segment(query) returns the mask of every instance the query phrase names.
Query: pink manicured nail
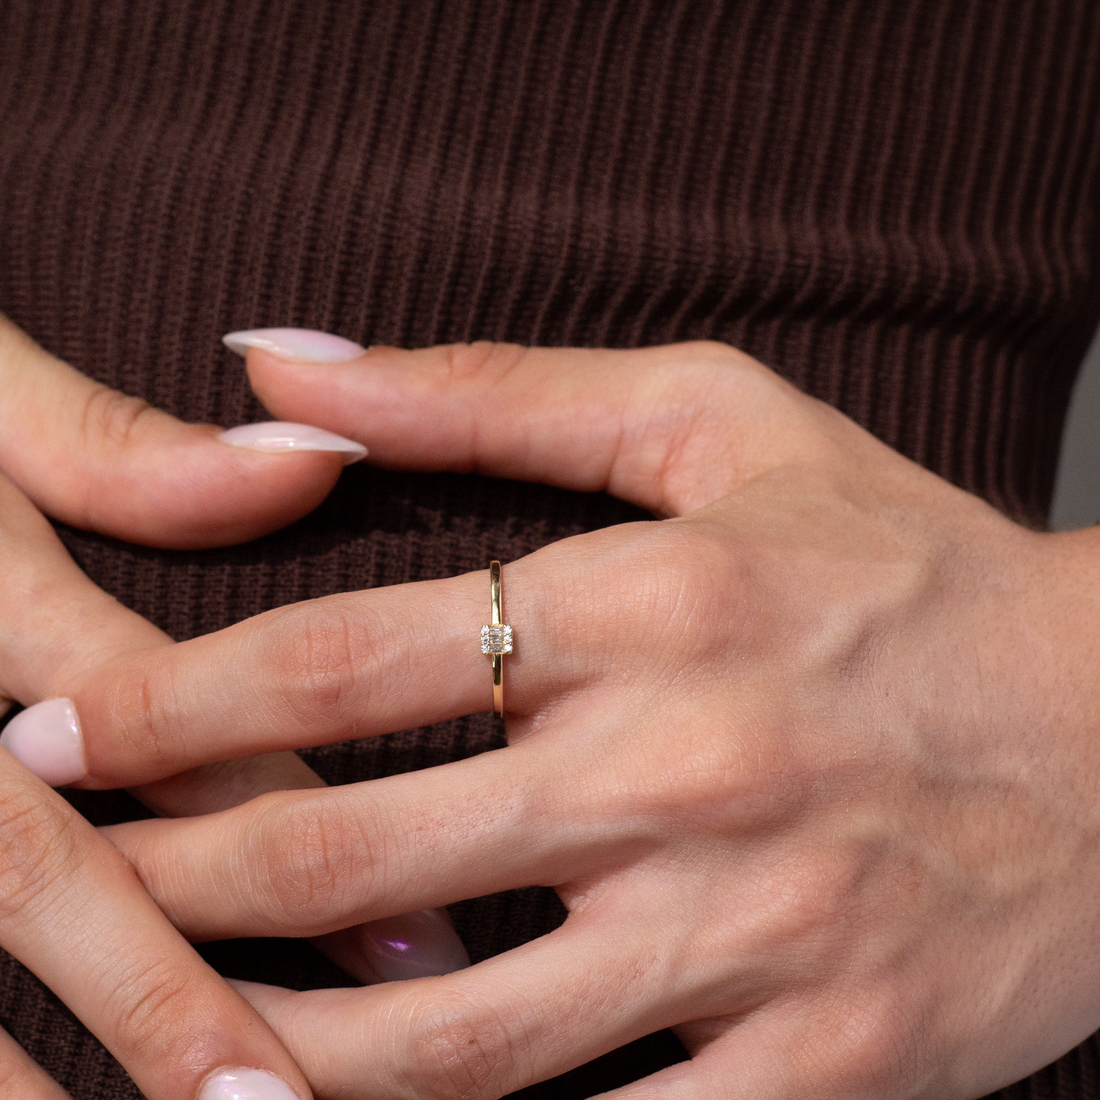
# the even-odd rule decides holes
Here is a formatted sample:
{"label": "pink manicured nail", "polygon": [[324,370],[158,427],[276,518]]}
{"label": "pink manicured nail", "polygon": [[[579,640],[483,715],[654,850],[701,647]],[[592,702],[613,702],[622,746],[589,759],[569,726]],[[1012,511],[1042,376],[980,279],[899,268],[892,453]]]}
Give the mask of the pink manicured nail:
{"label": "pink manicured nail", "polygon": [[361,949],[371,967],[384,982],[447,974],[470,966],[469,955],[446,915],[438,910],[424,910],[371,922],[360,927]]}
{"label": "pink manicured nail", "polygon": [[265,422],[239,426],[225,431],[219,436],[220,440],[231,445],[267,451],[323,451],[344,453],[346,464],[351,464],[365,457],[368,452],[366,447],[357,442],[313,426],[288,422]]}
{"label": "pink manicured nail", "polygon": [[85,777],[86,769],[83,739],[75,707],[68,698],[55,698],[32,705],[12,718],[0,735],[0,743],[36,775],[50,786],[60,786],[73,783]]}
{"label": "pink manicured nail", "polygon": [[234,1068],[219,1072],[205,1083],[200,1092],[198,1100],[301,1100],[298,1094],[279,1078],[262,1070],[247,1068]]}
{"label": "pink manicured nail", "polygon": [[262,349],[285,359],[323,363],[337,363],[359,358],[367,349],[352,341],[342,337],[314,330],[290,328],[268,328],[233,332],[223,336],[223,343],[231,350],[243,356],[249,348]]}

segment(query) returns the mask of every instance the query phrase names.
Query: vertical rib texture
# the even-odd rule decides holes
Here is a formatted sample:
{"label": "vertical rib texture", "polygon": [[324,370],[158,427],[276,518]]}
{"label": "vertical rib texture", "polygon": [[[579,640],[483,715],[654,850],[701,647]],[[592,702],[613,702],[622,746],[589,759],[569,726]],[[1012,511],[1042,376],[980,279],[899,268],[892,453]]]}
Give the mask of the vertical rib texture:
{"label": "vertical rib texture", "polygon": [[[1089,0],[227,0],[0,0],[0,307],[46,346],[94,376],[189,418],[232,424],[262,417],[238,363],[217,342],[224,331],[266,325],[308,325],[371,343],[415,344],[483,338],[561,345],[634,346],[702,337],[733,342],[856,419],[894,447],[1030,525],[1044,522],[1069,387],[1100,314],[1100,141],[1100,6]],[[458,573],[636,513],[602,498],[469,478],[350,470],[332,498],[308,520],[249,547],[203,554],[164,554],[67,531],[66,542],[94,579],[179,638],[217,628],[268,607],[333,591]],[[136,1097],[124,1075],[24,970],[6,961],[0,1016],[78,1097]],[[499,742],[491,724],[480,717],[371,742],[316,751],[310,758],[331,780],[346,781],[460,757]],[[476,958],[543,932],[562,916],[547,893],[529,892],[457,906],[456,918]],[[1096,1045],[1090,1043],[1006,1097],[1096,1097]],[[308,985],[328,978],[308,956],[279,973],[288,951],[218,959],[239,973]],[[611,1070],[536,1094],[566,1097],[614,1087]]]}
{"label": "vertical rib texture", "polygon": [[409,345],[483,337],[545,343],[627,346],[700,337],[732,341],[851,415],[892,445],[1027,522],[1043,521],[1066,398],[1081,352],[1097,318],[1097,8],[1085,1],[766,0],[704,4],[669,2],[264,3],[257,0],[142,4],[8,0],[0,82],[0,226],[4,248],[0,304],[43,341],[98,375],[187,414],[235,421],[252,406],[213,342],[223,329],[277,321],[333,328],[364,341]]}

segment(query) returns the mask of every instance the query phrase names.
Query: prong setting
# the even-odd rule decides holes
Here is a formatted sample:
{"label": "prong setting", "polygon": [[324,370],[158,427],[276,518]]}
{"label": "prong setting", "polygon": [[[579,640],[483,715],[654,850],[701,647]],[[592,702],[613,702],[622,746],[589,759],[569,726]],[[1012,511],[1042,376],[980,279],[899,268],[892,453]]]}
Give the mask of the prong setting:
{"label": "prong setting", "polygon": [[513,653],[513,636],[511,626],[504,624],[494,624],[481,627],[481,650],[483,654],[492,655],[504,655]]}

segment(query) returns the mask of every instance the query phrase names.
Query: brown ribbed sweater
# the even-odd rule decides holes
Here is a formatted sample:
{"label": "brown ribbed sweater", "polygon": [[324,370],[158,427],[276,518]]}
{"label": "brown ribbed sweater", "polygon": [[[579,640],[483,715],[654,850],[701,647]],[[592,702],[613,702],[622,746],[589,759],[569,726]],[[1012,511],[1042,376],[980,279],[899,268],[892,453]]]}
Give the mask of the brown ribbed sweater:
{"label": "brown ribbed sweater", "polygon": [[[238,362],[218,346],[228,329],[296,324],[404,346],[486,337],[549,344],[633,346],[702,336],[732,342],[847,413],[895,447],[1031,525],[1044,522],[1068,389],[1100,312],[1100,142],[1100,6],[1091,0],[309,0],[0,0],[0,309],[82,370],[188,418],[231,424],[262,418]],[[258,543],[229,551],[183,554],[137,549],[83,532],[62,533],[92,578],[178,638],[218,628],[273,605],[341,590],[454,574],[638,513],[609,499],[467,477],[393,474],[354,467],[315,515]],[[21,965],[0,960],[0,1019],[78,1099],[138,1096],[118,1066]],[[451,760],[499,743],[500,732],[483,716],[306,755],[333,783]],[[564,916],[550,891],[534,890],[456,905],[455,920],[476,959],[546,931]],[[205,948],[225,972],[306,986],[341,979],[314,954],[246,942]],[[666,1035],[527,1095],[585,1096],[682,1054]],[[1005,1097],[1097,1097],[1098,1045],[1092,1040]],[[78,801],[98,821],[135,811],[122,795]]]}

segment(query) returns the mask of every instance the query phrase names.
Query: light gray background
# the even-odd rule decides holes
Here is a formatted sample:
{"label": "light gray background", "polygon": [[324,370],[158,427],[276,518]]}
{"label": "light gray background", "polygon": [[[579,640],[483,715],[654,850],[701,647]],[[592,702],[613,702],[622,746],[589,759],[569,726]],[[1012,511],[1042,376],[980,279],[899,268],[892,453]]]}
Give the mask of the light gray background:
{"label": "light gray background", "polygon": [[1058,530],[1075,529],[1091,525],[1100,520],[1100,332],[1094,339],[1076,383],[1063,436],[1060,460],[1050,518],[1051,528]]}

